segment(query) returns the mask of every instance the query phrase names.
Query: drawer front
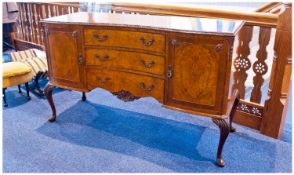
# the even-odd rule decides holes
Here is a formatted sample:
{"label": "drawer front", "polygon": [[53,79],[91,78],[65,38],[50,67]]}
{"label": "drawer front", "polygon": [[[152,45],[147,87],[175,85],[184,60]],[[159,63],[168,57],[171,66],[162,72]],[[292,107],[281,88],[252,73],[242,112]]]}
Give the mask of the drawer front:
{"label": "drawer front", "polygon": [[154,74],[163,75],[164,73],[164,57],[151,55],[147,54],[133,52],[104,49],[93,49],[88,48],[85,53],[86,57],[86,65],[93,65],[100,66],[108,68],[121,68],[125,69],[145,72]]}
{"label": "drawer front", "polygon": [[147,33],[142,32],[124,31],[111,30],[97,29],[85,29],[84,32],[84,39],[85,45],[109,46],[120,47],[122,47],[136,49],[140,49],[144,50],[157,52],[162,53],[164,53],[165,49],[165,36],[161,34]]}
{"label": "drawer front", "polygon": [[89,90],[99,87],[108,90],[112,92],[118,92],[122,90],[126,90],[130,92],[135,96],[142,97],[151,96],[155,98],[161,102],[163,102],[164,90],[164,80],[156,78],[145,76],[129,73],[109,70],[95,69],[91,68],[86,70],[87,78],[87,85]]}

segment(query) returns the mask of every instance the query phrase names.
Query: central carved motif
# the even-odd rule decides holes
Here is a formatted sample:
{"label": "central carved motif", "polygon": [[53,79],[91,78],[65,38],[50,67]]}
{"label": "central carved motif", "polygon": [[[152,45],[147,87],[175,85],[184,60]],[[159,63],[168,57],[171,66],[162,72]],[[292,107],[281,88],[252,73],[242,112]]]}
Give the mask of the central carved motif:
{"label": "central carved motif", "polygon": [[139,99],[141,97],[134,96],[131,92],[124,90],[123,90],[116,92],[112,92],[113,95],[117,96],[117,98],[125,102],[132,101]]}

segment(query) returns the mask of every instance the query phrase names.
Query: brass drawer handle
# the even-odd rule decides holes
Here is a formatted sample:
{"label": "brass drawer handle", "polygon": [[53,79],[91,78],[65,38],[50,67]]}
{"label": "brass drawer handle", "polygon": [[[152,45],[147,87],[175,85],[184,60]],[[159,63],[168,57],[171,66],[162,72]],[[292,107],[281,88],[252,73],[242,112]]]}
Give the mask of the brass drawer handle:
{"label": "brass drawer handle", "polygon": [[143,45],[147,47],[152,45],[154,42],[155,41],[153,37],[152,36],[148,42],[146,42],[144,37],[142,36],[140,39]]}
{"label": "brass drawer handle", "polygon": [[110,77],[106,77],[103,79],[102,79],[97,76],[96,79],[98,82],[103,83],[107,82],[108,81],[112,79]]}
{"label": "brass drawer handle", "polygon": [[146,68],[151,68],[155,63],[155,61],[150,61],[147,65],[146,63],[142,58],[140,61],[141,65],[142,65]]}
{"label": "brass drawer handle", "polygon": [[104,35],[102,36],[104,37],[100,38],[99,34],[94,33],[93,36],[94,38],[101,42],[102,42],[108,39],[108,35]]}
{"label": "brass drawer handle", "polygon": [[140,89],[141,89],[147,92],[150,92],[156,87],[152,84],[151,86],[147,87],[146,86],[144,82],[141,82],[139,85]]}
{"label": "brass drawer handle", "polygon": [[105,54],[107,55],[103,55],[105,56],[101,58],[98,54],[95,54],[95,58],[101,61],[107,61],[109,59],[109,55]]}

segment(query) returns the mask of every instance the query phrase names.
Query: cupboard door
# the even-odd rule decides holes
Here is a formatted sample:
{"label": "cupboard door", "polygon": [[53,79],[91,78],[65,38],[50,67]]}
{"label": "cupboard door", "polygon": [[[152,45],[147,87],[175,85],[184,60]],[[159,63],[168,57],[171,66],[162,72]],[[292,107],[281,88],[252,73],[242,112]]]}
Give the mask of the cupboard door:
{"label": "cupboard door", "polygon": [[186,37],[174,35],[169,38],[169,46],[170,56],[168,60],[167,68],[168,84],[167,105],[194,111],[200,113],[217,114],[222,114],[223,112],[222,108],[224,102],[226,102],[228,94],[228,88],[227,84],[229,79],[230,64],[228,43],[223,37],[197,36]]}
{"label": "cupboard door", "polygon": [[81,52],[81,48],[79,48],[80,37],[80,33],[81,33],[79,28],[74,28],[66,26],[61,27],[55,27],[47,29],[47,43],[46,48],[48,57],[50,80],[53,84],[56,84],[68,87],[69,88],[83,88],[83,73],[82,69],[83,59]]}

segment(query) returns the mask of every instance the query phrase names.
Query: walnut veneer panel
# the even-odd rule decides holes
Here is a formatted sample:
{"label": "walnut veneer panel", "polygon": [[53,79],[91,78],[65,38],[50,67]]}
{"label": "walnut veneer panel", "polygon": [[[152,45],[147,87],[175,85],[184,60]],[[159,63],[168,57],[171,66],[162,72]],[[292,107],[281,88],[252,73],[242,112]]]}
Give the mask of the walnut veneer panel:
{"label": "walnut veneer panel", "polygon": [[112,68],[132,70],[150,73],[159,75],[163,76],[164,75],[164,71],[165,59],[163,56],[158,56],[147,54],[135,52],[109,49],[87,48],[86,47],[85,52],[86,65],[90,65],[97,66],[105,68]]}
{"label": "walnut veneer panel", "polygon": [[78,62],[80,55],[80,47],[79,45],[81,32],[79,27],[56,26],[46,30],[47,44],[47,53],[48,57],[53,59],[48,59],[49,66],[50,72],[49,70],[51,81],[52,81],[62,85],[77,88],[83,88],[83,79],[84,81],[82,70],[82,66]]}
{"label": "walnut veneer panel", "polygon": [[223,108],[225,103],[223,103],[228,97],[225,88],[229,74],[227,75],[230,54],[228,40],[222,37],[198,36],[188,35],[184,37],[178,33],[170,35],[169,47],[170,55],[168,64],[172,67],[172,75],[168,80],[168,96],[167,105],[170,105],[187,109],[191,109],[199,111],[209,111],[215,114],[220,114],[224,113]]}

